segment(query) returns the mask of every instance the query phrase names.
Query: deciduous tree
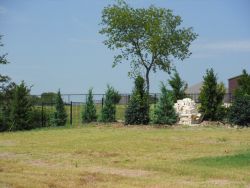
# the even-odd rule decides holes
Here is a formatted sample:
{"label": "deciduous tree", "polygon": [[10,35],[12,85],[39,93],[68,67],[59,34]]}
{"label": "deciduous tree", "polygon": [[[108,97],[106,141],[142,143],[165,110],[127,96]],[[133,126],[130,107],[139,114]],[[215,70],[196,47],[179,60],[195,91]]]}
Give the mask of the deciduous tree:
{"label": "deciduous tree", "polygon": [[99,32],[107,37],[104,43],[109,49],[121,51],[114,58],[113,67],[124,61],[130,62],[131,68],[129,75],[138,76],[145,72],[145,76],[147,93],[149,93],[150,86],[149,75],[151,71],[155,72],[159,69],[169,73],[172,67],[172,59],[176,59],[183,60],[191,55],[189,48],[192,42],[196,39],[197,35],[190,26],[189,28],[182,27],[182,20],[180,16],[174,15],[172,10],[151,6],[148,8],[133,8],[123,1],[117,1],[117,4],[108,6],[103,9],[101,24],[103,27]]}
{"label": "deciduous tree", "polygon": [[[3,85],[11,79],[7,76],[0,73],[0,92],[3,88]],[[1,64],[4,65],[9,63],[6,58],[7,54],[7,53],[0,55],[0,66]],[[0,35],[0,47],[3,47],[3,45],[1,41],[2,39],[2,35]]]}

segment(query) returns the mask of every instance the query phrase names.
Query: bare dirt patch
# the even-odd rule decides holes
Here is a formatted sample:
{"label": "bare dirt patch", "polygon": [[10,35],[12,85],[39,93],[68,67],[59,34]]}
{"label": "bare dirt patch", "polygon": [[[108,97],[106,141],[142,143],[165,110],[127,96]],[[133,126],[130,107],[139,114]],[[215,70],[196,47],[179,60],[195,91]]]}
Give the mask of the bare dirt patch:
{"label": "bare dirt patch", "polygon": [[214,179],[206,181],[207,184],[218,186],[224,186],[236,183],[237,182],[233,182],[229,180],[223,179]]}
{"label": "bare dirt patch", "polygon": [[58,165],[53,165],[45,161],[37,159],[38,160],[31,160],[27,161],[28,163],[29,164],[33,166],[42,167],[54,167]]}
{"label": "bare dirt patch", "polygon": [[4,141],[0,141],[0,146],[6,146],[4,147],[9,146],[16,146],[16,142],[12,140],[2,140]]}
{"label": "bare dirt patch", "polygon": [[82,174],[80,179],[80,183],[83,184],[95,184],[97,182],[104,181],[102,177],[97,173],[89,173],[85,174]]}
{"label": "bare dirt patch", "polygon": [[93,151],[89,153],[89,156],[96,157],[115,157],[119,155],[118,153],[106,152],[101,152]]}
{"label": "bare dirt patch", "polygon": [[9,152],[1,152],[0,155],[0,159],[3,158],[1,159],[6,159],[15,158],[17,154]]}
{"label": "bare dirt patch", "polygon": [[108,174],[121,176],[130,177],[137,177],[148,176],[153,175],[153,172],[142,170],[125,169],[117,168],[104,167],[100,167],[96,166],[98,167],[92,167],[86,168],[87,171],[93,173],[97,173]]}

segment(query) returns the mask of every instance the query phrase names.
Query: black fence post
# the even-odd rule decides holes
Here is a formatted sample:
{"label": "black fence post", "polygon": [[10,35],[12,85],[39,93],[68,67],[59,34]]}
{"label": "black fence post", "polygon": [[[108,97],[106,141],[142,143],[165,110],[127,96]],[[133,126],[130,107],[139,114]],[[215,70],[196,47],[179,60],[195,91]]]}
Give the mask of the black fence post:
{"label": "black fence post", "polygon": [[70,124],[71,126],[73,121],[72,116],[73,118],[72,113],[72,102],[71,100],[70,107]]}
{"label": "black fence post", "polygon": [[157,101],[155,100],[157,100],[156,93],[154,95],[154,109],[156,106]]}
{"label": "black fence post", "polygon": [[102,108],[103,110],[104,101],[104,97],[102,97]]}
{"label": "black fence post", "polygon": [[42,101],[42,109],[41,113],[43,113],[41,115],[42,127],[44,126],[44,103]]}
{"label": "black fence post", "polygon": [[68,102],[70,102],[70,95],[68,95]]}

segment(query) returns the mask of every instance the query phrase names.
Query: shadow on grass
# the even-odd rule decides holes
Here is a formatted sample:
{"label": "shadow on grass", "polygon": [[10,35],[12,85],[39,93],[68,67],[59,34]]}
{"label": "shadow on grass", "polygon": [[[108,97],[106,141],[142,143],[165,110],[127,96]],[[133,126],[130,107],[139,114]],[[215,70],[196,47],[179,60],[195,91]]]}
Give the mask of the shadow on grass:
{"label": "shadow on grass", "polygon": [[212,157],[206,157],[195,159],[190,160],[186,161],[187,163],[196,165],[213,167],[224,168],[237,168],[250,167],[250,150],[248,150],[243,153],[238,153],[240,154],[222,156]]}

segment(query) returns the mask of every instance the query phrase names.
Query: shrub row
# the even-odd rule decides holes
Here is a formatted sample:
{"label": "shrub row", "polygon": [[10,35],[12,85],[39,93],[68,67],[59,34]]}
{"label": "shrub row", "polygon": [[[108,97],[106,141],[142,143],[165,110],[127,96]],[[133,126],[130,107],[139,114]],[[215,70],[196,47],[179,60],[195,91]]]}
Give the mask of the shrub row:
{"label": "shrub row", "polygon": [[[54,95],[55,105],[55,111],[51,112],[42,112],[40,108],[34,106],[33,99],[30,95],[30,90],[23,81],[20,85],[13,84],[13,83],[6,87],[0,94],[0,131],[7,131],[24,130],[46,126],[64,126],[67,121],[67,115],[61,95],[59,90],[55,97]],[[221,83],[217,84],[217,77],[212,68],[206,72],[199,98],[201,102],[200,110],[204,115],[204,120],[222,121],[245,126],[249,126],[250,122],[250,77],[244,69],[239,81],[239,88],[235,91],[234,96],[235,99],[230,108],[225,108],[222,103],[225,92],[225,86]],[[124,115],[125,117],[125,124],[145,125],[151,122],[154,124],[166,124],[170,125],[175,124],[178,119],[178,117],[173,107],[176,100],[186,97],[183,90],[186,86],[185,82],[181,80],[177,72],[175,72],[174,76],[169,82],[169,86],[176,88],[171,91],[167,90],[167,88],[162,82],[161,87],[161,94],[152,114],[150,114],[149,109],[150,98],[145,88],[145,82],[143,78],[139,76],[135,79],[135,85],[131,97]],[[115,122],[116,110],[116,105],[120,99],[119,93],[112,87],[108,86],[105,94],[104,105],[99,118],[97,118],[95,105],[93,99],[92,90],[90,88],[82,114],[82,122],[87,123],[95,121],[106,122]]]}
{"label": "shrub row", "polygon": [[[201,103],[199,111],[204,114],[204,120],[217,121],[223,121],[226,123],[228,123],[246,126],[250,126],[250,76],[244,69],[242,75],[238,81],[240,85],[233,95],[235,99],[232,104],[230,108],[223,107],[223,99],[226,91],[223,83],[217,83],[217,76],[212,69],[208,69],[204,77],[203,84],[200,94],[199,99]],[[167,90],[165,85],[162,82],[161,91],[161,95],[151,118],[151,122],[155,124],[166,124],[170,125],[176,123],[178,117],[173,107],[175,100],[181,99],[185,97],[184,90],[187,86],[186,86],[185,82],[180,79],[179,75],[176,71],[174,75],[169,81],[169,85],[172,87],[172,91]],[[125,124],[147,124],[150,122],[149,105],[149,97],[145,90],[145,86],[144,79],[140,76],[135,79],[135,85],[134,89],[132,93],[131,99],[125,112]],[[113,121],[114,119],[109,120]]]}

